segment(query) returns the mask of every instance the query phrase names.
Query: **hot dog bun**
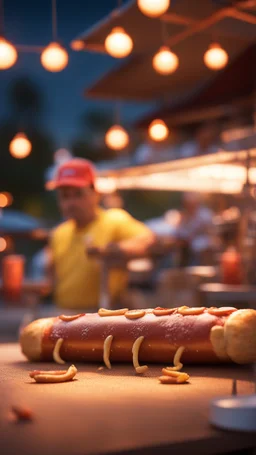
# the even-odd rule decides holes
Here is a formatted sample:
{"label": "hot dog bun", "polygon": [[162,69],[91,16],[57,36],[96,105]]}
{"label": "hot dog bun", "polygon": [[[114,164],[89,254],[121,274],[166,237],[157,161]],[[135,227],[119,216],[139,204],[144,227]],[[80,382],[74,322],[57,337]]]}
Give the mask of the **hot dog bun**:
{"label": "hot dog bun", "polygon": [[139,354],[141,362],[170,363],[180,345],[185,347],[182,357],[182,363],[202,363],[233,362],[241,364],[256,362],[256,311],[251,309],[239,310],[233,309],[233,314],[226,314],[231,309],[220,309],[214,310],[219,316],[211,314],[213,309],[205,309],[200,315],[181,315],[178,308],[174,314],[159,316],[154,315],[152,310],[146,310],[140,318],[134,320],[121,315],[102,317],[98,313],[77,315],[75,320],[60,317],[54,318],[40,319],[29,324],[21,333],[20,341],[23,354],[31,361],[45,360],[49,361],[53,360],[53,350],[60,337],[63,341],[60,347],[60,355],[63,360],[70,361],[95,362],[102,361],[104,343],[107,337],[112,336],[110,356],[112,362],[132,362],[132,348],[135,341],[140,337],[144,338]]}
{"label": "hot dog bun", "polygon": [[43,335],[45,330],[53,325],[54,318],[46,318],[42,319],[39,319],[31,323],[23,329],[20,335],[20,343],[23,354],[31,361],[38,361],[41,359],[42,347],[42,341]]}
{"label": "hot dog bun", "polygon": [[230,315],[225,324],[224,329],[225,347],[228,355],[235,363],[242,364],[252,363],[256,361],[256,311],[251,309],[243,309],[237,311]]}

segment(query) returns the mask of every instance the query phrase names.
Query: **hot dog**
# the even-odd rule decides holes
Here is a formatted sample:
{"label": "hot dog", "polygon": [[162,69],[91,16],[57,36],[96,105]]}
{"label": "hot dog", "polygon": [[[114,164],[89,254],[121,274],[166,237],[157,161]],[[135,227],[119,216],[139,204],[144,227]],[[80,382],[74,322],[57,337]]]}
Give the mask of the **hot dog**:
{"label": "hot dog", "polygon": [[238,310],[234,308],[195,308],[181,307],[174,309],[164,309],[159,307],[155,309],[139,310],[132,310],[124,309],[112,311],[102,309],[92,314],[81,314],[71,317],[63,315],[59,317],[36,320],[23,329],[20,338],[21,350],[30,361],[50,361],[55,359],[58,363],[73,362],[104,362],[109,369],[112,362],[133,362],[137,372],[145,371],[147,367],[140,366],[137,362],[156,363],[171,363],[180,347],[181,358],[177,360],[177,365],[191,363],[195,364],[233,362],[241,364],[246,364],[256,361],[256,311],[251,309]]}

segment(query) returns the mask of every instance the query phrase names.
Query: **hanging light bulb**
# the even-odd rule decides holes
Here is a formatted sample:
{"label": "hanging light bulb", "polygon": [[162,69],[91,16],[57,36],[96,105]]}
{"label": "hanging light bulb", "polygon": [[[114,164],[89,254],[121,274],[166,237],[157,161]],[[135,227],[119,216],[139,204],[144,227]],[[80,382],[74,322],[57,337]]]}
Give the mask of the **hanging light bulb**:
{"label": "hanging light bulb", "polygon": [[175,72],[179,65],[179,60],[176,54],[172,52],[168,46],[162,46],[156,54],[154,55],[152,63],[155,70],[157,72],[163,75],[168,75],[174,72]]}
{"label": "hanging light bulb", "polygon": [[167,138],[169,134],[169,130],[164,121],[160,120],[161,119],[156,119],[151,122],[149,126],[149,136],[155,141],[159,142],[163,141]]}
{"label": "hanging light bulb", "polygon": [[131,52],[133,48],[133,42],[131,38],[125,31],[122,27],[115,27],[107,37],[105,41],[105,48],[108,53],[112,56],[116,58],[123,58],[129,55]]}
{"label": "hanging light bulb", "polygon": [[137,0],[138,8],[139,8],[141,12],[147,16],[155,18],[160,16],[165,13],[168,9],[170,5],[170,0]]}
{"label": "hanging light bulb", "polygon": [[229,57],[227,53],[218,43],[214,43],[209,46],[209,49],[205,52],[204,57],[204,62],[207,67],[213,70],[219,70],[223,68],[227,65]]}
{"label": "hanging light bulb", "polygon": [[67,52],[60,44],[56,42],[52,42],[44,49],[41,55],[41,63],[44,68],[48,71],[53,72],[59,72],[61,71],[67,66],[69,58]]}
{"label": "hanging light bulb", "polygon": [[17,52],[14,46],[9,42],[2,37],[0,37],[0,70],[4,70],[8,69],[14,65],[17,60],[18,56]]}
{"label": "hanging light bulb", "polygon": [[105,142],[108,147],[114,150],[121,150],[128,146],[129,142],[129,136],[127,132],[122,126],[118,125],[113,125],[107,132],[105,136]]}
{"label": "hanging light bulb", "polygon": [[26,157],[30,154],[32,149],[32,145],[24,133],[17,133],[10,143],[9,148],[10,153],[14,158],[21,159]]}

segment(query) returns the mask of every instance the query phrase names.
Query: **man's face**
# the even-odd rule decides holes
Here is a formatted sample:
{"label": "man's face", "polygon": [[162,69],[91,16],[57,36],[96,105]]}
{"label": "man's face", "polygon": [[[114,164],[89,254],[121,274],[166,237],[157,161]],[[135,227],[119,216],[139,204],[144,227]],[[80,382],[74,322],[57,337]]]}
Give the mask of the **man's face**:
{"label": "man's face", "polygon": [[89,221],[93,218],[95,213],[95,209],[97,205],[97,195],[94,189],[86,187],[81,188],[71,187],[62,187],[58,189],[58,200],[61,211],[64,218],[68,219],[72,219],[80,223]]}

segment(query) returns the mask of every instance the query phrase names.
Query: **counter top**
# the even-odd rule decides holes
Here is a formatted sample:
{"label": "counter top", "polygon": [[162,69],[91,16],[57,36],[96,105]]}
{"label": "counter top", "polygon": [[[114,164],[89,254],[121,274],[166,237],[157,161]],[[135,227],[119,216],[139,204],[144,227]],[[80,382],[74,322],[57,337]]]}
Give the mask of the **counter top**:
{"label": "counter top", "polygon": [[[1,453],[12,454],[21,452],[27,455],[53,453],[57,455],[117,454],[186,454],[190,453],[205,454],[216,454],[236,450],[256,447],[256,434],[226,432],[215,429],[208,422],[209,401],[217,396],[231,394],[231,378],[237,378],[238,394],[248,394],[253,392],[252,373],[249,368],[237,366],[197,366],[183,368],[191,375],[191,383],[183,385],[164,385],[159,383],[157,378],[161,373],[161,366],[151,366],[146,376],[136,376],[131,365],[113,365],[111,370],[98,370],[99,364],[77,364],[78,372],[77,379],[72,382],[57,384],[35,384],[27,374],[34,369],[60,369],[55,364],[29,364],[22,355],[17,344],[0,344],[0,387],[1,391],[0,410],[0,443]],[[7,415],[11,405],[26,405],[34,411],[34,421],[27,423],[15,423],[8,420]]]}

